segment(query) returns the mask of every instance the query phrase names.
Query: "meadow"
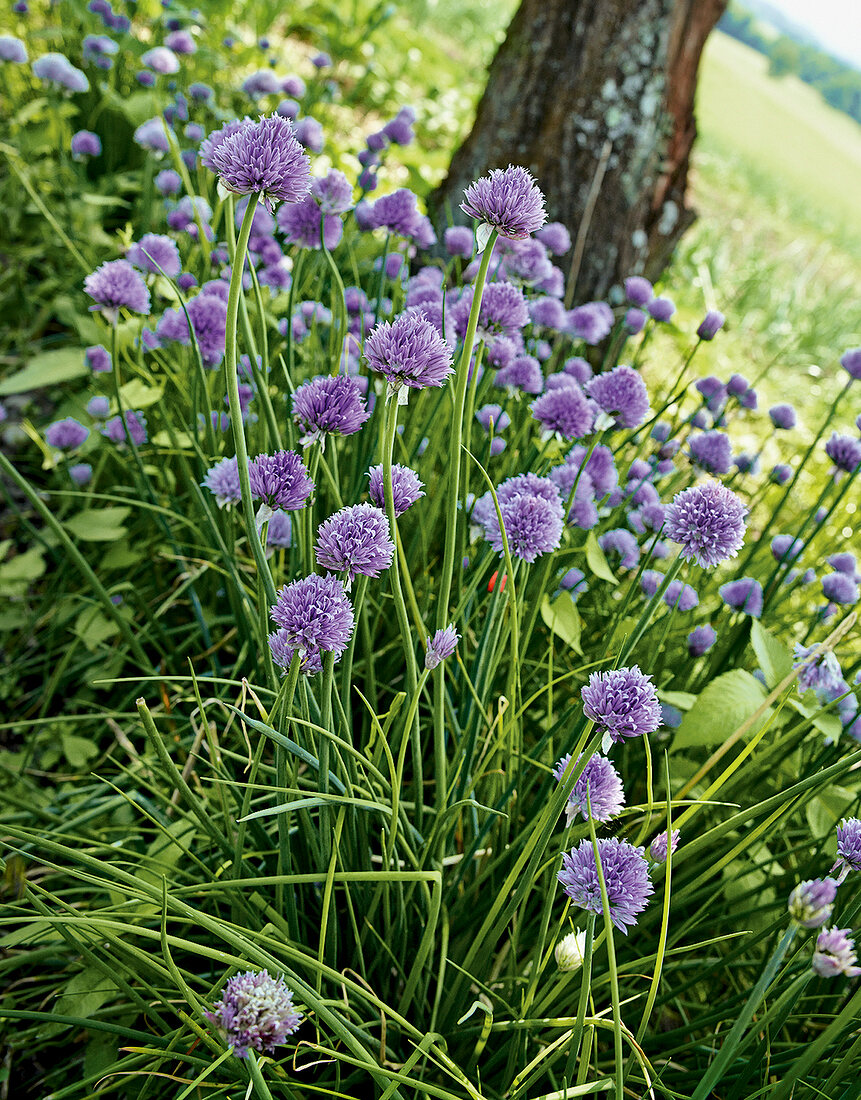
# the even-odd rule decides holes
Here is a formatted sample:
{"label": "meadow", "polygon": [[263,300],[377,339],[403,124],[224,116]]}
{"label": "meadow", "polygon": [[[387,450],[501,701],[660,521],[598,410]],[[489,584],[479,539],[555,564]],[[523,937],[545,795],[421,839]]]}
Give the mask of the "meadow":
{"label": "meadow", "polygon": [[768,103],[768,134],[797,114],[811,162],[827,138],[851,164],[851,134],[822,128],[794,85],[778,93],[720,38],[707,55],[695,193],[704,213],[659,286],[632,272],[613,302],[562,303],[570,233],[546,220],[539,179],[504,165],[466,188],[460,226],[431,225],[422,203],[465,125],[496,37],[499,12],[466,4],[454,37],[451,4],[353,5],[352,18],[322,4],[184,7],[94,2],[16,14],[1,42],[4,236],[0,473],[1,699],[0,1094],[25,1100],[348,1097],[357,1100],[549,1100],[585,1096],[739,1100],[812,1096],[852,1100],[861,1063],[857,1031],[861,845],[857,496],[861,464],[861,335],[849,307],[859,257],[830,179],[784,171],[779,141],[731,141],[737,126],[713,104]]}

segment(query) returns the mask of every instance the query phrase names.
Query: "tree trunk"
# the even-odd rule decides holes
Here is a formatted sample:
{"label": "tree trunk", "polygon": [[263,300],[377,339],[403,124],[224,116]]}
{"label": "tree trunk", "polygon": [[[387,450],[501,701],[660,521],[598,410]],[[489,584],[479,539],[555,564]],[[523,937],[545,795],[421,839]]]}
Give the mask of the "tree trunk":
{"label": "tree trunk", "polygon": [[530,168],[546,197],[549,220],[564,222],[575,239],[579,229],[585,246],[576,283],[577,301],[601,297],[630,273],[657,277],[695,213],[685,202],[689,158],[696,131],[693,109],[698,65],[705,39],[725,8],[728,0],[523,0],[492,63],[471,133],[454,155],[447,178],[430,199],[432,211],[443,211],[446,203],[464,220],[458,209],[464,187],[492,168],[515,163]]}

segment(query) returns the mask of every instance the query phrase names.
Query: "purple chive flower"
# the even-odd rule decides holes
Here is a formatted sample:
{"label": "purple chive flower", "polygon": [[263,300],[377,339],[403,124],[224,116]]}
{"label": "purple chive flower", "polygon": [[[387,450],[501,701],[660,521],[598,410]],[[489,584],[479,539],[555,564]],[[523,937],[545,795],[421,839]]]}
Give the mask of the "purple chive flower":
{"label": "purple chive flower", "polygon": [[755,578],[743,577],[726,583],[720,586],[718,591],[724,603],[730,608],[744,613],[754,618],[760,618],[763,608],[763,593],[761,585]]}
{"label": "purple chive flower", "polygon": [[331,67],[332,63],[332,59],[330,55],[324,52],[320,52],[311,59],[311,63],[315,68],[319,69]]}
{"label": "purple chive flower", "polygon": [[352,187],[344,173],[332,168],[325,177],[314,179],[311,184],[311,194],[319,205],[322,212],[331,215],[342,214],[353,208]]}
{"label": "purple chive flower", "polygon": [[163,196],[174,195],[178,194],[182,188],[182,180],[179,174],[171,169],[164,169],[155,176],[154,183],[157,191]]}
{"label": "purple chive flower", "polygon": [[269,636],[269,643],[275,663],[284,670],[288,669],[295,652],[301,656],[301,672],[313,674],[322,670],[322,652],[333,652],[337,660],[347,647],[354,628],[354,614],[341,581],[330,573],[323,576],[312,574],[293,582],[279,590],[276,604],[271,609],[272,617],[279,629]]}
{"label": "purple chive flower", "polygon": [[514,358],[513,362],[508,366],[500,368],[493,380],[495,386],[508,389],[512,394],[519,391],[536,395],[542,391],[544,384],[544,377],[538,360],[531,356],[525,355]]}
{"label": "purple chive flower", "polygon": [[161,75],[170,75],[178,72],[180,68],[179,60],[173,50],[166,46],[157,46],[147,51],[141,56],[140,61],[144,66]]}
{"label": "purple chive flower", "polygon": [[661,322],[668,322],[675,312],[675,305],[669,298],[661,297],[653,299],[647,306],[648,311],[654,320]]}
{"label": "purple chive flower", "polygon": [[358,431],[369,417],[362,392],[355,379],[342,375],[330,376],[318,376],[300,386],[292,396],[293,418],[302,434],[300,441],[304,446],[316,441],[324,442],[326,434],[349,435]]}
{"label": "purple chive flower", "polygon": [[722,383],[720,379],[713,375],[709,375],[699,379],[695,384],[696,389],[709,406],[710,408],[717,409],[721,406],[728,392],[727,387]]}
{"label": "purple chive flower", "polygon": [[[511,555],[531,563],[540,555],[556,549],[559,545],[564,524],[562,504],[555,486],[550,483],[556,496],[553,500],[527,492],[517,493],[504,500],[498,495],[501,513]],[[496,512],[491,503],[484,529],[485,537],[496,552],[503,552],[503,539]]]}
{"label": "purple chive flower", "polygon": [[0,35],[0,60],[20,64],[25,64],[28,60],[28,55],[26,47],[23,41],[11,35]]}
{"label": "purple chive flower", "polygon": [[445,628],[437,630],[432,638],[428,636],[426,645],[425,668],[432,671],[444,660],[451,656],[455,651],[460,637],[452,623]]}
{"label": "purple chive flower", "polygon": [[322,126],[318,120],[310,116],[306,116],[297,120],[294,125],[294,133],[297,141],[307,150],[314,153],[320,153],[324,145],[324,135]]}
{"label": "purple chive flower", "polygon": [[246,78],[241,87],[243,92],[254,100],[267,95],[280,93],[283,89],[281,81],[272,70],[259,70]]}
{"label": "purple chive flower", "polygon": [[70,93],[82,93],[88,91],[90,86],[88,78],[81,70],[72,65],[70,61],[63,55],[58,53],[48,53],[41,56],[33,62],[32,67],[33,74],[43,83],[56,86]]}
{"label": "purple chive flower", "polygon": [[703,624],[692,630],[688,636],[687,641],[688,649],[690,656],[695,657],[701,656],[710,650],[714,644],[717,637],[716,633],[710,624]]}
{"label": "purple chive flower", "polygon": [[469,185],[464,192],[464,200],[460,208],[469,216],[496,229],[501,237],[511,239],[525,238],[541,228],[545,223],[544,197],[530,173],[523,167],[509,165],[507,169],[492,169],[490,173]]}
{"label": "purple chive flower", "polygon": [[678,580],[672,580],[664,594],[663,599],[667,606],[684,612],[689,611],[696,607],[699,602],[697,593],[691,586]]}
{"label": "purple chive flower", "polygon": [[212,132],[199,145],[199,156],[202,164],[213,172],[217,171],[212,161],[212,156],[216,149],[226,140],[252,121],[247,116],[241,119],[230,120],[222,127]]}
{"label": "purple chive flower", "polygon": [[315,486],[299,455],[292,451],[279,451],[273,455],[261,454],[249,462],[249,474],[252,497],[260,500],[271,509],[297,510],[304,507]]}
{"label": "purple chive flower", "polygon": [[235,456],[222,459],[208,470],[201,485],[209,490],[214,496],[219,508],[229,507],[234,503],[238,503],[241,499],[241,493],[237,460]]}
{"label": "purple chive flower", "polygon": [[393,323],[381,322],[371,333],[365,343],[364,354],[371,369],[384,375],[388,383],[388,397],[396,395],[401,404],[404,387],[417,389],[434,386],[442,386],[453,371],[451,351],[434,326],[422,311],[402,313]]}
{"label": "purple chive flower", "polygon": [[591,673],[588,684],[580,690],[586,716],[595,722],[597,732],[604,734],[605,743],[618,743],[627,738],[638,737],[657,730],[661,722],[661,708],[650,676],[644,675],[638,666]]}
{"label": "purple chive flower", "polygon": [[794,561],[802,552],[805,545],[803,541],[787,534],[782,534],[774,537],[771,542],[771,552],[777,562],[787,561]]}
{"label": "purple chive flower", "polygon": [[733,462],[736,468],[740,473],[744,474],[748,473],[757,474],[760,468],[760,455],[744,451],[733,456]]}
{"label": "purple chive flower", "polygon": [[836,604],[851,605],[857,602],[859,598],[859,586],[855,582],[853,577],[846,573],[835,572],[822,577],[822,584],[823,593],[828,600]]}
{"label": "purple chive flower", "polygon": [[593,408],[581,389],[572,380],[570,385],[553,389],[540,396],[530,407],[533,417],[540,422],[545,432],[549,434],[555,433],[564,440],[575,440],[583,438],[592,430],[594,417]]}
{"label": "purple chive flower", "polygon": [[732,466],[732,455],[729,437],[725,433],[718,431],[707,431],[691,437],[690,442],[690,453],[692,461],[699,467],[707,472],[718,475],[728,474]]}
{"label": "purple chive flower", "polygon": [[417,115],[412,107],[404,106],[395,117],[387,122],[383,128],[383,133],[392,143],[404,146],[410,144],[414,137],[412,125]]}
{"label": "purple chive flower", "polygon": [[294,133],[290,122],[277,114],[262,118],[257,122],[245,122],[209,150],[208,159],[224,187],[237,194],[261,195],[270,213],[275,202],[281,201],[292,203],[298,202],[307,193],[310,183],[310,162]]}
{"label": "purple chive flower", "polygon": [[122,420],[118,415],[107,421],[102,429],[102,435],[118,445],[126,444],[129,436],[134,446],[140,446],[147,441],[146,419],[139,410],[125,410]]}
{"label": "purple chive flower", "polygon": [[100,309],[113,319],[121,308],[141,314],[148,314],[150,310],[150,297],[149,292],[139,273],[125,260],[117,260],[104,263],[84,279],[84,291],[97,303],[90,307],[91,311]]}
{"label": "purple chive flower", "polygon": [[610,371],[598,375],[589,382],[586,388],[589,395],[597,404],[602,411],[613,418],[617,427],[636,428],[644,422],[651,411],[646,386],[639,374],[628,366],[620,365]]}
{"label": "purple chive flower", "polygon": [[126,258],[134,267],[142,271],[157,274],[162,273],[175,280],[182,269],[180,256],[176,243],[170,238],[163,235],[150,233],[143,236],[140,241],[133,243],[128,250]]}
{"label": "purple chive flower", "polygon": [[750,392],[750,384],[747,378],[742,374],[731,374],[727,386],[727,393],[735,397],[741,398],[746,394]]}
{"label": "purple chive flower", "polygon": [[647,307],[653,299],[654,295],[652,284],[645,278],[641,276],[632,276],[625,279],[624,284],[625,293],[628,301],[633,305],[637,307]]}
{"label": "purple chive flower", "polygon": [[71,138],[70,149],[73,159],[80,160],[86,157],[95,157],[100,155],[102,151],[102,145],[99,136],[92,131],[82,130],[75,133]]}
{"label": "purple chive flower", "polygon": [[273,978],[264,970],[259,972],[249,971],[234,976],[226,983],[220,1000],[215,1004],[213,1012],[205,1012],[205,1016],[216,1026],[237,1057],[246,1058],[252,1048],[259,1052],[271,1053],[286,1042],[287,1036],[298,1030],[302,1017],[293,1006],[293,994],[285,985],[283,977]]}
{"label": "purple chive flower", "polygon": [[861,464],[861,441],[847,435],[839,435],[833,431],[831,438],[825,445],[825,452],[834,464],[836,476],[841,476],[843,472],[853,473]]}
{"label": "purple chive flower", "polygon": [[498,404],[489,404],[482,406],[475,414],[476,418],[486,432],[490,432],[492,425],[494,432],[500,432],[505,430],[509,426],[511,422],[509,414],[503,411]]}
{"label": "purple chive flower", "polygon": [[566,320],[566,315],[561,302],[556,298],[543,296],[529,302],[529,310],[531,319],[534,325],[561,331],[565,328]]}
{"label": "purple chive flower", "polygon": [[[627,935],[627,928],[636,925],[638,914],[643,911],[654,888],[650,880],[643,849],[614,838],[596,840],[607,893],[610,918],[617,929]],[[569,898],[580,907],[600,915],[603,911],[602,900],[594,849],[591,840],[583,839],[578,846],[562,856],[562,867],[557,876]]]}
{"label": "purple chive flower", "polygon": [[167,154],[170,149],[170,143],[166,132],[163,117],[157,116],[140,124],[134,132],[133,139],[138,145],[157,154]]}
{"label": "purple chive flower", "polygon": [[789,895],[788,908],[790,918],[802,927],[809,929],[821,927],[829,918],[832,912],[838,884],[835,880],[827,877],[823,879],[807,880],[798,884]]}
{"label": "purple chive flower", "polygon": [[624,319],[625,328],[630,335],[636,335],[643,330],[648,319],[648,315],[642,310],[638,308],[632,307],[626,311]]}
{"label": "purple chive flower", "polygon": [[[423,484],[413,470],[399,464],[392,464],[392,490],[395,515],[400,516],[425,493],[422,488]],[[376,465],[369,470],[369,496],[376,507],[385,509],[384,474],[382,465]]]}
{"label": "purple chive flower", "polygon": [[89,435],[89,429],[73,418],[68,417],[49,425],[45,432],[45,439],[48,445],[63,450],[74,449],[82,445]]}
{"label": "purple chive flower", "polygon": [[334,250],[341,241],[343,234],[343,225],[339,216],[331,214],[324,214],[319,204],[313,196],[308,195],[296,202],[283,206],[278,212],[277,218],[279,226],[287,242],[308,249],[320,249],[322,232],[322,243],[328,251]]}
{"label": "purple chive flower", "polygon": [[639,561],[640,553],[636,538],[627,530],[623,528],[618,528],[610,530],[599,536],[598,543],[605,553],[618,555],[620,568],[627,569],[636,569]]}
{"label": "purple chive flower", "polygon": [[[667,830],[666,829],[654,838],[649,847],[649,853],[652,860],[659,863],[666,863],[668,845]],[[677,849],[680,838],[680,830],[674,829],[671,835],[670,846],[670,853],[674,854]]]}
{"label": "purple chive flower", "polygon": [[182,29],[178,29],[165,36],[164,45],[175,53],[183,55],[190,55],[196,52],[196,44],[190,32]]}
{"label": "purple chive flower", "polygon": [[769,409],[769,416],[775,428],[782,430],[789,430],[795,427],[797,423],[797,418],[795,410],[791,404],[778,404]]}
{"label": "purple chive flower", "polygon": [[93,469],[89,463],[82,463],[69,466],[69,474],[73,482],[80,487],[88,484],[92,477]]}
{"label": "purple chive flower", "polygon": [[812,967],[815,973],[822,977],[834,977],[844,973],[847,977],[854,977],[861,974],[861,967],[855,965],[857,958],[854,943],[850,936],[851,929],[829,928],[818,934],[812,961]]}
{"label": "purple chive flower", "polygon": [[[580,814],[584,820],[588,820],[590,805],[593,819],[600,823],[607,822],[620,813],[625,804],[624,790],[621,778],[609,759],[600,755],[593,755],[587,762],[583,771],[575,783],[565,807],[566,823],[569,827]],[[571,759],[571,754],[565,754],[552,771],[554,776],[560,782]]]}
{"label": "purple chive flower", "polygon": [[563,372],[580,384],[585,386],[593,377],[593,371],[591,365],[582,357],[576,356],[568,359],[563,363]]}
{"label": "purple chive flower", "polygon": [[446,252],[453,257],[457,256],[467,259],[472,258],[474,243],[474,234],[471,228],[463,226],[455,226],[445,229],[443,237]]}
{"label": "purple chive flower", "polygon": [[86,408],[89,415],[95,419],[102,419],[106,417],[109,411],[110,405],[108,398],[100,395],[95,395],[88,403]]}
{"label": "purple chive flower", "polygon": [[843,819],[837,829],[837,851],[838,859],[832,868],[832,872],[839,867],[841,880],[849,870],[861,871],[861,820],[855,818]]}
{"label": "purple chive flower", "polygon": [[856,560],[854,555],[849,552],[840,552],[830,556],[825,560],[834,570],[852,575],[854,578],[856,571]]}
{"label": "purple chive flower", "polygon": [[348,586],[357,574],[377,578],[382,571],[391,567],[395,548],[390,536],[388,520],[383,511],[367,502],[342,509],[319,525],[316,549],[317,566],[336,572],[347,573]]}
{"label": "purple chive flower", "polygon": [[[226,303],[220,297],[204,288],[201,292],[188,302],[186,308],[201,354],[204,366],[215,367],[220,363],[225,353],[227,308]],[[185,332],[185,338],[182,342],[188,342],[188,332],[184,314],[178,319]]]}
{"label": "purple chive flower", "polygon": [[575,602],[582,594],[588,590],[588,585],[585,574],[580,570],[575,567],[571,567],[559,580],[559,589],[563,591],[568,591]]}
{"label": "purple chive flower", "polygon": [[611,331],[614,319],[612,309],[604,302],[598,301],[584,304],[570,311],[567,315],[566,328],[575,338],[580,339],[590,345],[595,345],[605,338]]}
{"label": "purple chive flower", "polygon": [[292,542],[292,523],[289,515],[279,510],[274,512],[269,519],[266,534],[267,550],[276,548],[285,549],[290,547]]}
{"label": "purple chive flower", "polygon": [[711,568],[736,555],[743,543],[746,510],[740,499],[730,490],[717,481],[708,481],[701,485],[692,487],[677,494],[665,513],[665,530],[668,537],[682,546],[681,555],[684,559],[696,561],[702,568]]}
{"label": "purple chive flower", "polygon": [[861,347],[849,349],[843,354],[840,360],[840,364],[849,374],[854,380],[861,380]]}
{"label": "purple chive flower", "polygon": [[711,341],[717,333],[723,326],[725,322],[725,318],[723,314],[716,310],[710,310],[706,314],[699,326],[696,333],[700,340]]}
{"label": "purple chive flower", "polygon": [[566,226],[558,221],[546,224],[534,234],[536,239],[540,241],[551,254],[559,256],[563,255],[569,251],[572,243],[570,234]]}
{"label": "purple chive flower", "polygon": [[784,485],[792,476],[792,468],[786,464],[776,464],[773,468],[770,475],[770,480],[779,485]]}
{"label": "purple chive flower", "polygon": [[110,353],[101,345],[94,345],[87,348],[85,352],[85,362],[94,373],[111,372],[112,366]]}

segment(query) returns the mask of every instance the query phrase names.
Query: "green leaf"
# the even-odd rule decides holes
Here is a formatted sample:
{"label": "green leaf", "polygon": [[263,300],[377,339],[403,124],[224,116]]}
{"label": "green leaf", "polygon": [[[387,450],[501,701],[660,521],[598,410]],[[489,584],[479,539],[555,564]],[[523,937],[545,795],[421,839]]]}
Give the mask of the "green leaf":
{"label": "green leaf", "polygon": [[127,507],[108,507],[101,509],[86,509],[74,516],[66,522],[66,528],[74,537],[87,541],[100,541],[113,542],[125,535],[126,531],[122,525],[132,510]]}
{"label": "green leaf", "polygon": [[691,693],[679,691],[667,691],[659,689],[655,692],[660,700],[683,711],[687,711],[691,709],[697,700],[697,696]]}
{"label": "green leaf", "polygon": [[[712,747],[722,743],[758,709],[766,697],[766,692],[762,684],[747,671],[736,669],[719,676],[708,685],[685,716],[674,738],[673,751],[694,747]],[[747,735],[752,735],[773,714],[770,707],[764,714],[761,722],[750,729]]]}
{"label": "green leaf", "polygon": [[[104,1004],[116,997],[119,989],[115,982],[96,967],[88,967],[73,977],[65,986],[64,990],[52,1006],[54,1014],[72,1016],[85,1019],[94,1016]],[[50,1037],[59,1034],[67,1028],[67,1024],[57,1023],[47,1023],[40,1028],[37,1034],[41,1037]]]}
{"label": "green leaf", "polygon": [[769,689],[773,689],[779,683],[792,671],[793,661],[792,655],[785,645],[776,638],[757,620],[753,619],[751,623],[751,644],[760,666],[764,674]]}
{"label": "green leaf", "polygon": [[34,546],[25,551],[0,564],[0,595],[7,597],[24,595],[31,583],[43,575],[46,568],[41,549]]}
{"label": "green leaf", "polygon": [[551,632],[582,656],[583,652],[580,645],[581,629],[581,620],[574,601],[563,595],[551,603],[549,597],[545,595],[542,600],[540,611],[542,619]]}
{"label": "green leaf", "polygon": [[805,815],[813,837],[817,839],[829,837],[838,823],[846,814],[857,798],[857,793],[840,786],[833,785],[824,789],[805,805]]}
{"label": "green leaf", "polygon": [[590,569],[594,575],[606,580],[616,586],[619,582],[609,565],[603,551],[598,543],[597,537],[594,531],[590,531],[587,537],[586,546],[586,559]]}
{"label": "green leaf", "polygon": [[132,379],[121,387],[120,393],[124,408],[141,409],[146,408],[160,401],[164,392],[164,386],[149,386],[139,379]]}
{"label": "green leaf", "polygon": [[98,746],[89,739],[73,734],[64,732],[61,736],[62,749],[67,762],[73,769],[78,770],[85,768],[99,753]]}
{"label": "green leaf", "polygon": [[82,349],[66,347],[43,352],[32,358],[25,367],[0,383],[0,396],[6,396],[25,392],[56,384],[87,375],[89,371],[84,361]]}
{"label": "green leaf", "polygon": [[81,640],[89,651],[94,652],[104,641],[120,632],[117,623],[106,618],[97,607],[86,607],[77,617],[74,628],[74,632]]}

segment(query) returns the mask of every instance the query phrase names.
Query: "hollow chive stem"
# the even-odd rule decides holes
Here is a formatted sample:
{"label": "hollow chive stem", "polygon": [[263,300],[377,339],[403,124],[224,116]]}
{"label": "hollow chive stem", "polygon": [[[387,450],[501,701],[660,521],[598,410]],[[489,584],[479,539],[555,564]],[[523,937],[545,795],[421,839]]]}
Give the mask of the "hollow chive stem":
{"label": "hollow chive stem", "polygon": [[231,424],[237,460],[245,532],[257,567],[259,581],[263,586],[266,600],[270,607],[276,602],[276,591],[265,553],[257,533],[253,508],[248,465],[248,455],[246,446],[239,394],[237,366],[238,359],[237,336],[237,321],[242,290],[242,277],[256,205],[252,195],[247,204],[236,246],[227,303],[226,330],[226,355],[225,360],[226,384]]}

